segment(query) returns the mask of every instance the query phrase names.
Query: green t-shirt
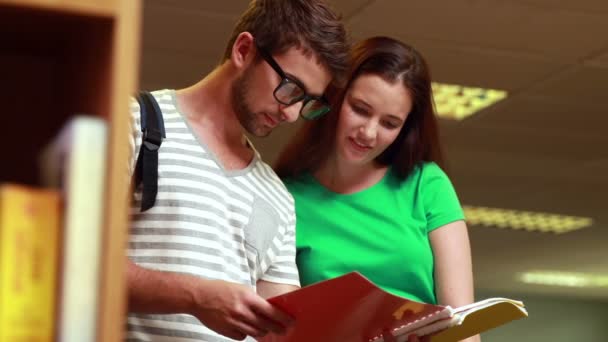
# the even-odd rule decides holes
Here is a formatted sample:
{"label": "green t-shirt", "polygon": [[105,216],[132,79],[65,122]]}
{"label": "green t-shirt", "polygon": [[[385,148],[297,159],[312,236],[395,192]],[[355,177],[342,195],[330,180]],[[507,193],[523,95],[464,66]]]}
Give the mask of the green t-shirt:
{"label": "green t-shirt", "polygon": [[433,273],[433,256],[429,239],[429,232],[448,223],[463,219],[464,215],[453,187],[445,173],[434,163],[425,163],[413,170],[406,180],[400,181],[390,169],[381,181],[367,189],[351,194],[340,194],[330,191],[319,183],[309,174],[295,180],[287,180],[286,184],[295,199],[297,219],[296,233],[297,261],[302,286],[342,275],[351,271],[358,271],[389,292],[415,300],[436,304]]}

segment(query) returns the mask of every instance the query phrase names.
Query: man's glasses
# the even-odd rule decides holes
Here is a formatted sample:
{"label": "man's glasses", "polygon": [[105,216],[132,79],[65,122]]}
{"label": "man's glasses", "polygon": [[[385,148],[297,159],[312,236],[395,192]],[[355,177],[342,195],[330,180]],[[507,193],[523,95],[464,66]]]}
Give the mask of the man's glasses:
{"label": "man's glasses", "polygon": [[316,96],[307,94],[304,86],[299,80],[288,77],[271,55],[265,50],[256,45],[257,49],[262,57],[277,73],[281,77],[281,81],[272,94],[279,103],[288,106],[303,100],[303,104],[300,110],[300,116],[308,120],[313,120],[318,118],[330,111],[330,106],[327,100],[322,96]]}

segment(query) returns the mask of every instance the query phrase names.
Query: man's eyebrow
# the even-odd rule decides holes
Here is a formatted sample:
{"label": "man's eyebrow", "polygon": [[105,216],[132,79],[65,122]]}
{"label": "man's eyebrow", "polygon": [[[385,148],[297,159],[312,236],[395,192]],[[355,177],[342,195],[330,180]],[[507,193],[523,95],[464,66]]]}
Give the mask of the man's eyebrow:
{"label": "man's eyebrow", "polygon": [[294,75],[287,72],[284,72],[284,74],[301,87],[302,87],[307,94],[315,96],[321,96],[324,94],[315,94],[311,93],[304,83],[299,78]]}
{"label": "man's eyebrow", "polygon": [[290,78],[293,81],[303,88],[307,93],[308,91],[308,90],[304,83],[296,76],[290,73],[286,72],[284,72],[286,76]]}

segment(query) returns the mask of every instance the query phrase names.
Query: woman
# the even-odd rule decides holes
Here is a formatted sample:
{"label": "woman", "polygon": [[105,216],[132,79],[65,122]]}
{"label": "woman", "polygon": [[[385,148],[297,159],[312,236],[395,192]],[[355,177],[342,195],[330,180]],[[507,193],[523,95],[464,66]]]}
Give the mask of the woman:
{"label": "woman", "polygon": [[331,88],[327,94],[334,110],[318,120],[306,123],[279,157],[276,169],[295,198],[297,217],[297,260],[302,286],[341,275],[354,270],[359,271],[385,290],[414,300],[456,307],[473,302],[473,283],[469,240],[462,210],[452,184],[441,168],[442,162],[435,116],[433,110],[429,70],[422,56],[413,48],[391,38],[375,37],[360,42],[353,49],[349,78],[345,88]]}

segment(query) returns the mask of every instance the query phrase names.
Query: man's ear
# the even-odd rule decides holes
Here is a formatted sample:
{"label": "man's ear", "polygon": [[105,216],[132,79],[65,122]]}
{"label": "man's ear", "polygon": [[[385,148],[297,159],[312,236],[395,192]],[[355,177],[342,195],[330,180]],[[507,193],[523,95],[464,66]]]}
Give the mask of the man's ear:
{"label": "man's ear", "polygon": [[256,52],[255,51],[254,37],[248,32],[241,32],[237,37],[232,47],[231,60],[235,67],[240,69],[245,68],[250,64],[254,57]]}

